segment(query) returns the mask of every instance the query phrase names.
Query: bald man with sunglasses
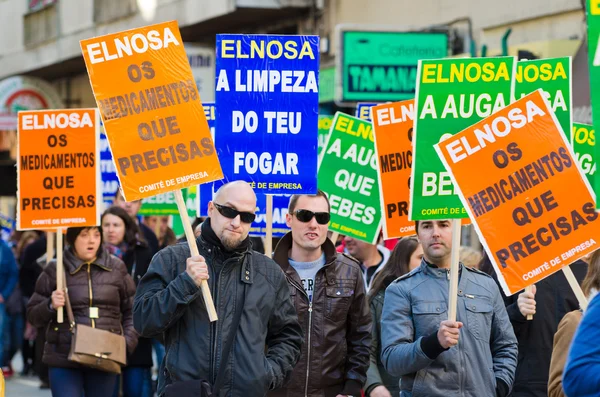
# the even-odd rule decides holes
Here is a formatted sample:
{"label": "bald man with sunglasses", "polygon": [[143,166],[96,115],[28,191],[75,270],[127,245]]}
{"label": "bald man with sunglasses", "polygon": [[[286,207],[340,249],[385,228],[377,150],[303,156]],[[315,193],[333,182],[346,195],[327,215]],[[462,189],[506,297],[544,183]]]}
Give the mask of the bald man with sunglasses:
{"label": "bald man with sunglasses", "polygon": [[275,250],[274,258],[286,275],[292,297],[304,335],[301,357],[292,374],[291,380],[285,388],[268,393],[270,397],[321,397],[360,396],[365,381],[370,359],[371,317],[368,306],[361,268],[356,260],[344,254],[337,253],[334,244],[326,237],[330,216],[330,205],[326,195],[320,190],[316,195],[295,195],[291,197],[286,222],[291,229],[280,241]]}
{"label": "bald man with sunglasses", "polygon": [[[200,235],[195,239],[201,256],[191,256],[186,242],[164,248],[153,258],[148,271],[139,284],[134,302],[134,327],[144,336],[164,335],[166,354],[159,372],[158,395],[168,397],[198,396],[202,387],[207,384],[220,396],[263,397],[270,390],[280,387],[288,380],[300,355],[302,332],[290,295],[285,275],[273,260],[253,250],[248,236],[251,223],[255,220],[256,196],[247,182],[237,181],[222,186],[208,206],[208,218],[202,223]],[[218,316],[218,321],[210,323],[199,285],[207,279]]]}

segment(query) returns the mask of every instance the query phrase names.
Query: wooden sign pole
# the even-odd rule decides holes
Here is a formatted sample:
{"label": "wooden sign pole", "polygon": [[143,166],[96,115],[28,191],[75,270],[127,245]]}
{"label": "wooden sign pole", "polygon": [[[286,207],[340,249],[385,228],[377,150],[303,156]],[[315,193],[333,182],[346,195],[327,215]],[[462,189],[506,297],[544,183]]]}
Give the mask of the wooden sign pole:
{"label": "wooden sign pole", "polygon": [[449,292],[448,315],[448,320],[452,321],[456,321],[458,297],[459,266],[459,257],[461,237],[461,219],[452,219],[452,243],[451,256],[450,279]]}
{"label": "wooden sign pole", "polygon": [[273,209],[273,195],[266,195],[266,225],[265,248],[265,254],[271,259],[273,251],[272,243],[272,239]]}
{"label": "wooden sign pole", "polygon": [[588,300],[583,291],[571,269],[570,266],[565,266],[562,270],[577,299],[581,309],[585,311],[588,305]]}
{"label": "wooden sign pole", "polygon": [[[199,251],[196,243],[196,239],[192,229],[191,224],[181,190],[175,190],[174,192],[178,208],[188,244],[192,256],[200,256]],[[203,280],[201,284],[201,288],[204,300],[209,317],[209,320],[212,322],[218,319],[217,313],[214,306],[209,286],[206,280]]]}
{"label": "wooden sign pole", "polygon": [[[64,278],[63,255],[63,233],[62,228],[58,228],[56,232],[56,280],[57,290],[66,292],[66,285],[64,285]],[[63,323],[64,319],[63,307],[59,307],[57,310],[57,321],[59,324]]]}
{"label": "wooden sign pole", "polygon": [[339,237],[339,232],[332,232],[331,236],[330,238],[334,245],[335,246]]}

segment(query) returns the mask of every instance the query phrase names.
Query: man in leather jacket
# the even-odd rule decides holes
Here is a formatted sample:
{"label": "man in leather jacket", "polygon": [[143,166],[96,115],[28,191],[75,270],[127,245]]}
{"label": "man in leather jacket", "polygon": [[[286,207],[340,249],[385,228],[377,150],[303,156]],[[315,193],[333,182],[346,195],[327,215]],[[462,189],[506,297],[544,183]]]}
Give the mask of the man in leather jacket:
{"label": "man in leather jacket", "polygon": [[321,397],[360,396],[370,361],[369,353],[371,333],[371,317],[368,306],[362,272],[357,261],[350,257],[336,252],[334,244],[327,238],[330,206],[325,194],[320,191],[315,195],[295,195],[291,197],[286,222],[291,230],[277,245],[274,258],[284,271],[288,280],[291,295],[305,335],[300,360],[294,370],[290,383],[283,389],[270,393],[271,397],[317,396]]}
{"label": "man in leather jacket", "polygon": [[[166,353],[159,372],[158,395],[162,396],[168,385],[202,380],[214,385],[220,368],[225,364],[222,388],[217,386],[220,397],[262,397],[271,389],[281,387],[289,377],[300,355],[302,332],[290,295],[285,276],[277,264],[266,256],[253,251],[248,235],[256,207],[256,196],[247,182],[237,181],[222,186],[209,204],[209,217],[202,223],[200,236],[196,240],[200,255],[191,257],[187,242],[167,247],[155,255],[146,274],[139,283],[134,303],[134,326],[145,338],[164,334]],[[208,280],[218,317],[218,321],[210,322],[200,287],[202,280]],[[234,317],[237,307],[243,299],[245,293],[245,297],[238,328],[233,330]],[[229,356],[224,358],[223,347],[235,335]],[[196,390],[189,390],[191,396]]]}

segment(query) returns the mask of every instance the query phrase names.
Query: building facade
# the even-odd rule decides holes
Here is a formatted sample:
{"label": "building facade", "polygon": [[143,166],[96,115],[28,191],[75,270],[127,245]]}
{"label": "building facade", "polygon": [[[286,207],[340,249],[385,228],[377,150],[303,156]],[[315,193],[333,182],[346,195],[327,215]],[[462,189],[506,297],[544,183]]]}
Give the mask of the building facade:
{"label": "building facade", "polygon": [[[177,19],[196,78],[202,101],[214,101],[214,46],[216,33],[318,34],[321,38],[320,100],[323,112],[331,113],[340,108],[334,101],[335,65],[340,49],[338,29],[344,26],[367,26],[371,29],[446,32],[449,38],[449,51],[451,56],[517,55],[521,58],[574,56],[575,121],[591,122],[586,50],[584,0],[418,0],[120,0],[0,0],[0,165],[3,178],[13,177],[16,146],[16,112],[23,109],[38,108],[58,103],[65,107],[96,107],[79,44],[80,40],[164,21]],[[28,88],[33,84],[44,92],[40,97],[33,96]],[[13,192],[1,192],[3,197]],[[14,91],[21,90],[19,98]]]}

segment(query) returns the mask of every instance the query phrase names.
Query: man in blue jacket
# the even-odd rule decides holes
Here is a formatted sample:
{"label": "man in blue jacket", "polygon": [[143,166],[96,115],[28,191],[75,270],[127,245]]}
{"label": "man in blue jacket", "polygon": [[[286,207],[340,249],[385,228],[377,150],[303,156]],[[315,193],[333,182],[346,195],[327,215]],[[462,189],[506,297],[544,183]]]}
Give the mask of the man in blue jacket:
{"label": "man in blue jacket", "polygon": [[421,266],[395,281],[387,288],[381,322],[382,364],[391,375],[401,376],[401,397],[457,396],[466,397],[496,396],[503,397],[507,396],[513,384],[518,352],[517,341],[506,311],[499,289],[492,278],[479,271],[460,264],[460,276],[458,290],[457,322],[447,320],[452,238],[451,220],[418,221],[416,225],[417,234],[425,252]]}
{"label": "man in blue jacket", "polygon": [[[6,317],[6,307],[5,302],[12,293],[18,281],[18,270],[15,258],[11,249],[5,241],[0,240],[0,334],[1,336],[4,329]],[[4,349],[0,347],[0,363],[4,363]]]}

